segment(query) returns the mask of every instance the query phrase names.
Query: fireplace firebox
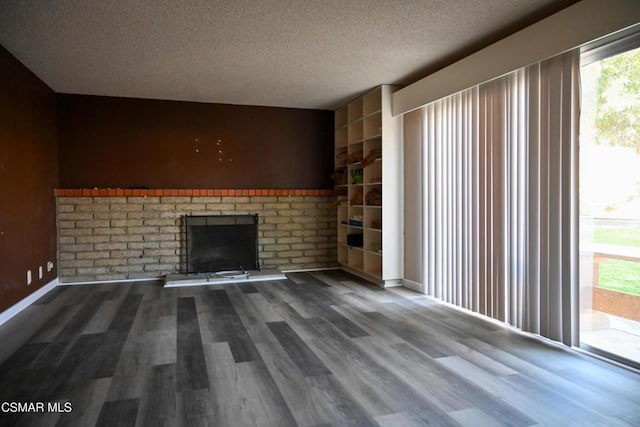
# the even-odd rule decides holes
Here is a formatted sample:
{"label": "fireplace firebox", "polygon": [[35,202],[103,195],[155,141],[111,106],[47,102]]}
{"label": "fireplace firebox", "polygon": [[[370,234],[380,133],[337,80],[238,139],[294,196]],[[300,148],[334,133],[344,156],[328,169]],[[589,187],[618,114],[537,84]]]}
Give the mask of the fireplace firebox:
{"label": "fireplace firebox", "polygon": [[211,273],[234,270],[259,270],[258,249],[258,215],[250,215],[185,216],[186,232],[186,273]]}

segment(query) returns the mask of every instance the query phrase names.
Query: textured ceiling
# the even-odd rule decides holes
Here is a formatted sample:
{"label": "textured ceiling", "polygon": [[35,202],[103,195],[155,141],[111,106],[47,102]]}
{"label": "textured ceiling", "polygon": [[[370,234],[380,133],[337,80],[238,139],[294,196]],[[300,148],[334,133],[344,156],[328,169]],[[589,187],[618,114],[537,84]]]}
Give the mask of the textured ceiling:
{"label": "textured ceiling", "polygon": [[0,43],[58,93],[66,93],[288,107],[332,109],[380,83],[406,84],[455,59],[574,2],[565,0],[193,0],[0,0]]}

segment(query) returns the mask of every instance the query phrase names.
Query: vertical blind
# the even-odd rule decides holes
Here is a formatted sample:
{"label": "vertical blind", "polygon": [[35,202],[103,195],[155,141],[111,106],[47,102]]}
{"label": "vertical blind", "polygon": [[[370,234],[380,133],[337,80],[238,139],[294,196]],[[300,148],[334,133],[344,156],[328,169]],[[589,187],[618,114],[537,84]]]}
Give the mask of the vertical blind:
{"label": "vertical blind", "polygon": [[577,185],[577,149],[579,57],[574,50],[432,103],[423,108],[423,149],[424,275],[426,292],[437,298],[569,345],[576,344],[577,308]]}

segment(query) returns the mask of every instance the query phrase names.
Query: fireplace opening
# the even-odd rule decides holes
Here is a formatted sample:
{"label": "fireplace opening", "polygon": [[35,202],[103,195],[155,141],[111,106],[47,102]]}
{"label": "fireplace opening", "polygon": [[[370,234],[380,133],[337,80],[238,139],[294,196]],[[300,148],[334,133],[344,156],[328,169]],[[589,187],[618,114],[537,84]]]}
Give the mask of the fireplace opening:
{"label": "fireplace opening", "polygon": [[235,271],[259,270],[258,249],[258,215],[250,215],[185,216],[186,232],[186,263],[187,273],[211,273]]}

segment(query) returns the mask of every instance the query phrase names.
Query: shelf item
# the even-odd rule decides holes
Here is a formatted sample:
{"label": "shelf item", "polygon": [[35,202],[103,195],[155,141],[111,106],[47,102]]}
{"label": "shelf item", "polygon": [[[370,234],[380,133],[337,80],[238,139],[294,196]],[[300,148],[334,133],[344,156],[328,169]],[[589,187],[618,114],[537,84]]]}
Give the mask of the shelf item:
{"label": "shelf item", "polygon": [[363,167],[366,167],[372,164],[377,160],[381,160],[382,153],[380,148],[372,148],[366,156],[362,159],[361,163]]}
{"label": "shelf item", "polygon": [[363,168],[361,167],[354,167],[350,169],[350,175],[351,177],[350,184],[355,185],[363,184]]}
{"label": "shelf item", "polygon": [[348,183],[347,175],[345,170],[343,169],[339,169],[337,168],[332,176],[332,178],[334,181],[334,186],[338,187],[339,186],[346,186]]}
{"label": "shelf item", "polygon": [[401,162],[402,156],[401,119],[391,116],[391,95],[397,88],[383,84],[335,111],[335,160],[336,176],[341,172],[346,172],[347,184],[335,185],[341,190],[338,209],[338,261],[344,269],[383,286],[394,286],[399,284],[403,274],[403,242],[402,175]]}
{"label": "shelf item", "polygon": [[365,204],[368,206],[381,206],[382,204],[382,195],[381,190],[375,187],[367,191],[365,195]]}
{"label": "shelf item", "polygon": [[363,247],[363,241],[364,241],[362,233],[352,233],[347,235],[347,245],[351,247]]}
{"label": "shelf item", "polygon": [[349,190],[352,194],[352,195],[349,200],[350,207],[351,206],[362,206],[364,201],[363,196],[362,188],[354,188],[356,184],[349,186]]}
{"label": "shelf item", "polygon": [[348,225],[353,226],[359,227],[363,227],[364,225],[364,216],[362,215],[353,215],[355,216],[349,218]]}
{"label": "shelf item", "polygon": [[361,162],[363,158],[363,154],[362,150],[358,150],[354,149],[351,153],[347,154],[344,165],[352,165],[357,164]]}

